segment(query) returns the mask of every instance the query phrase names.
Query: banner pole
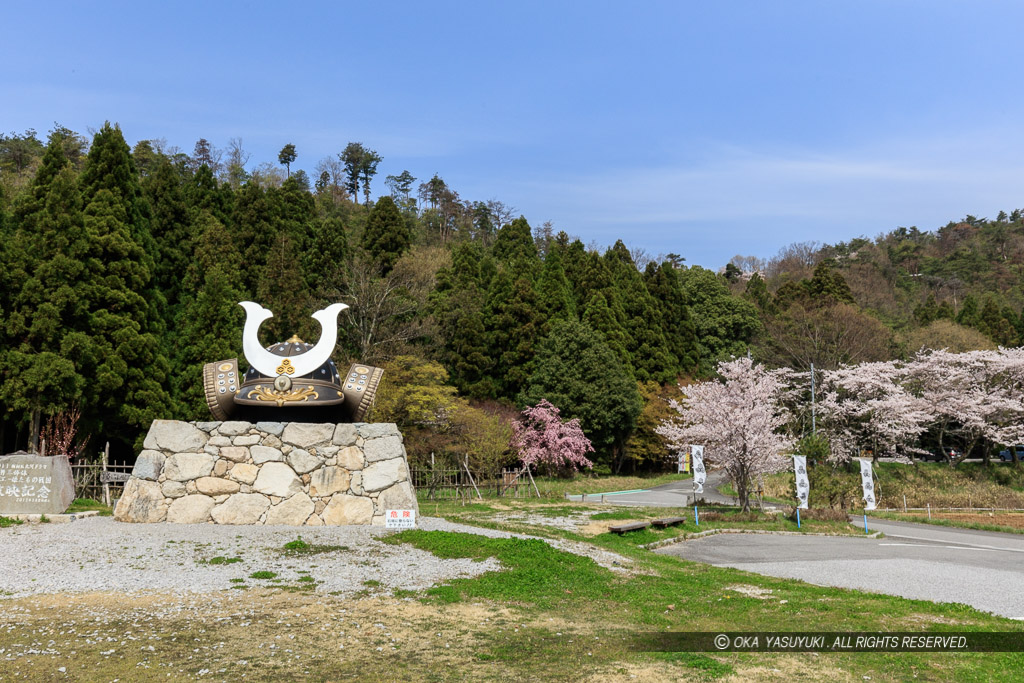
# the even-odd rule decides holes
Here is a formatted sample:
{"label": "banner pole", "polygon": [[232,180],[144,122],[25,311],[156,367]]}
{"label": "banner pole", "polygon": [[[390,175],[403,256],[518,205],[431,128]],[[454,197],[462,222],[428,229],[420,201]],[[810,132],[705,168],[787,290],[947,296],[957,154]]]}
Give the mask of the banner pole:
{"label": "banner pole", "polygon": [[697,526],[699,526],[699,518],[697,505],[694,506],[695,524]]}
{"label": "banner pole", "polygon": [[800,511],[799,505],[796,509],[796,512],[798,528],[799,529],[801,528]]}
{"label": "banner pole", "polygon": [[867,517],[865,512],[864,517],[864,523],[865,533],[868,534],[869,532],[868,530]]}

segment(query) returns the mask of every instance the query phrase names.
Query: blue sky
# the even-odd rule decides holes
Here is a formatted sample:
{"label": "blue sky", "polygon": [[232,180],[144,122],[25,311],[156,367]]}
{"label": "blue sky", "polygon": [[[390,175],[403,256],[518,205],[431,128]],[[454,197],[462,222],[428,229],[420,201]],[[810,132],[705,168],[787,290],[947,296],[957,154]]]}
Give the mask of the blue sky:
{"label": "blue sky", "polygon": [[284,143],[297,145],[297,167],[312,170],[317,161],[358,140],[383,156],[374,194],[386,191],[383,177],[407,169],[422,182],[436,172],[465,199],[500,199],[537,225],[546,220],[589,243],[608,245],[618,238],[653,254],[677,252],[691,263],[718,269],[736,254],[770,257],[786,244],[805,241],[835,242],[912,225],[931,230],[967,214],[986,216],[1024,206],[1024,97],[1019,32],[1024,23],[1024,4],[1009,2],[826,2],[516,2],[267,3],[249,2],[5,3],[0,78],[0,130],[50,129],[54,122],[85,133],[108,120],[119,123],[129,142],[158,137],[189,152],[200,136],[220,147],[240,136],[254,163],[275,160]]}

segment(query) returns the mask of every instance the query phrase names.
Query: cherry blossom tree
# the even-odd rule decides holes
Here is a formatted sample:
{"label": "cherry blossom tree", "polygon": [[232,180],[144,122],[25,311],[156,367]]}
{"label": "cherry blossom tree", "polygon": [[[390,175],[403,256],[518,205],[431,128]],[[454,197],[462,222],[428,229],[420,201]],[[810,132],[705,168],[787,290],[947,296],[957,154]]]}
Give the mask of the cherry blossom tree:
{"label": "cherry blossom tree", "polygon": [[829,439],[830,451],[829,461],[836,465],[844,464],[866,447],[870,447],[875,456],[883,455],[890,456],[905,455],[918,450],[915,446],[918,436],[925,431],[932,415],[926,402],[910,393],[902,384],[909,372],[904,366],[894,361],[885,361],[846,366],[823,373],[824,398],[819,404],[822,415],[823,430]]}
{"label": "cherry blossom tree", "polygon": [[[987,440],[987,444],[1006,442],[1021,434],[1020,422],[1024,415],[1024,405],[1021,400],[1021,352],[1016,349],[1001,349],[994,351],[969,351],[965,353],[954,353],[944,350],[923,350],[909,362],[907,387],[922,399],[931,417],[931,424],[938,438],[939,447],[952,467],[960,463],[979,445]],[[959,455],[951,455],[950,443],[959,447]]]}
{"label": "cherry blossom tree", "polygon": [[552,469],[576,471],[580,467],[592,468],[593,464],[584,454],[595,451],[589,439],[585,436],[578,419],[561,420],[559,409],[544,398],[535,406],[525,408],[521,414],[522,420],[513,424],[513,434],[511,445],[526,466],[544,465]]}
{"label": "cherry blossom tree", "polygon": [[[939,447],[945,454],[951,466],[957,465],[983,442],[988,449],[993,444],[1018,442],[1024,435],[1024,401],[1021,396],[1024,385],[1024,350],[1003,348],[995,351],[976,351],[957,353],[941,350],[922,350],[908,365],[907,387],[923,401],[930,415],[932,427],[936,433]],[[952,455],[948,444],[952,443],[961,449],[958,455]]]}
{"label": "cherry blossom tree", "polygon": [[749,487],[760,475],[785,469],[789,464],[786,454],[792,452],[794,440],[780,431],[789,419],[789,413],[782,403],[786,390],[786,380],[791,372],[787,369],[769,371],[747,357],[720,362],[717,371],[722,381],[710,381],[683,387],[684,399],[669,403],[680,415],[662,422],[656,431],[678,449],[688,444],[704,444],[706,465],[724,470],[735,486],[743,509],[749,510]]}

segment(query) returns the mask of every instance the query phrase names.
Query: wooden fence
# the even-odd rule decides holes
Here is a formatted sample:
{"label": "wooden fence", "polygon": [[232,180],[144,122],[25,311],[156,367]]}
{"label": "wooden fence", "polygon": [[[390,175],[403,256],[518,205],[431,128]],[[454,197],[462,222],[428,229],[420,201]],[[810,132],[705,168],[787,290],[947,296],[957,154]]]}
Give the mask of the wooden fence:
{"label": "wooden fence", "polygon": [[109,504],[115,499],[120,497],[126,482],[133,468],[133,464],[121,463],[105,463],[101,459],[75,461],[71,463],[77,498],[89,498]]}
{"label": "wooden fence", "polygon": [[499,496],[511,495],[515,497],[539,495],[531,473],[525,469],[505,469],[498,473],[471,472],[465,464],[461,469],[438,467],[410,468],[413,484],[419,495],[425,495],[429,499],[468,499],[474,497],[482,497],[482,492],[493,493]]}

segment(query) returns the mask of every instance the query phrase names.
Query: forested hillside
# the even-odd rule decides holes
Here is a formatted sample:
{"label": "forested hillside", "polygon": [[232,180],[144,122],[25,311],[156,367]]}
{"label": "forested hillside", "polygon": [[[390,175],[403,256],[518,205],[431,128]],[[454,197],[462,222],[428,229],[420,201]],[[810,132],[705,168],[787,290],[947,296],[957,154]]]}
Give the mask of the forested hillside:
{"label": "forested hillside", "polygon": [[[241,355],[242,299],[257,300],[276,314],[262,329],[266,345],[296,334],[308,340],[319,332],[309,315],[333,301],[348,303],[337,359],[384,365],[387,371],[373,419],[399,422],[413,458],[468,455],[480,467],[508,460],[509,423],[519,408],[546,398],[584,426],[601,469],[661,467],[667,453],[655,430],[678,381],[709,374],[717,360],[750,351],[766,362],[800,369],[897,356],[925,345],[961,349],[1020,343],[1024,234],[1020,212],[989,221],[970,218],[932,233],[910,229],[833,246],[793,245],[769,261],[737,257],[720,273],[685,264],[685,234],[677,254],[654,258],[620,241],[602,252],[547,224],[533,226],[499,200],[465,200],[438,175],[417,179],[410,171],[378,180],[379,153],[353,142],[306,173],[295,168],[300,150],[286,144],[276,163],[252,164],[238,139],[222,151],[201,139],[189,155],[152,140],[129,147],[117,126],[106,125],[91,139],[58,127],[43,142],[32,132],[0,136],[0,443],[5,451],[31,446],[55,419],[80,410],[79,430],[93,452],[109,439],[125,455],[154,418],[207,419],[200,378],[202,363]],[[389,193],[370,201],[382,183]]]}

